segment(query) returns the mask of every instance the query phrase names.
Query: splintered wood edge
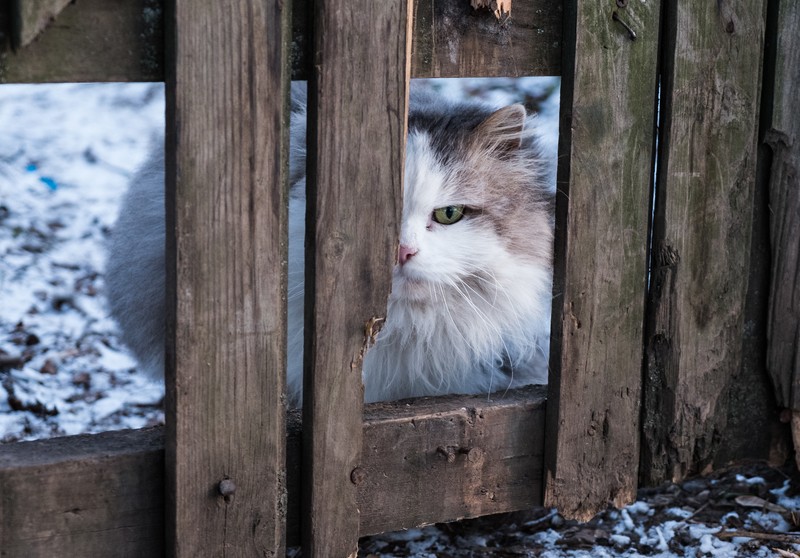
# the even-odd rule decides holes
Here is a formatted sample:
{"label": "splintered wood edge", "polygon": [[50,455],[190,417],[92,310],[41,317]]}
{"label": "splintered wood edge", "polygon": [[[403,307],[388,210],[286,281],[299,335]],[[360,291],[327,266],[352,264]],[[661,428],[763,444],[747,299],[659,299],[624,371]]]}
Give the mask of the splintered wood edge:
{"label": "splintered wood edge", "polygon": [[499,20],[503,15],[510,16],[511,10],[512,0],[470,0],[471,8],[476,9],[485,8],[493,11],[495,17]]}
{"label": "splintered wood edge", "polygon": [[[434,522],[526,509],[541,505],[545,395],[546,387],[533,386],[492,395],[428,398],[365,406],[363,467],[365,474],[358,498],[363,514],[361,535],[413,527]],[[142,430],[120,431],[0,445],[0,482],[3,528],[0,532],[0,547],[11,551],[28,548],[34,540],[21,529],[26,525],[37,525],[36,545],[46,557],[47,548],[62,555],[93,555],[123,543],[131,555],[151,555],[152,549],[163,547],[164,435],[162,426]],[[288,418],[287,461],[288,508],[287,545],[299,544],[298,506],[300,494],[299,471],[301,456],[299,413],[291,411]],[[143,470],[149,475],[141,493],[106,491],[98,508],[97,487],[140,485]],[[96,511],[80,525],[64,522],[64,510],[91,509]],[[480,417],[466,438],[453,437],[464,426],[457,421]],[[473,448],[454,448],[455,458],[450,463],[438,448],[472,442]],[[123,530],[113,510],[151,510],[146,514],[127,514]],[[397,441],[416,446],[413,451],[393,452]],[[444,496],[432,506],[431,487]],[[63,474],[66,467],[73,473],[67,478]]]}

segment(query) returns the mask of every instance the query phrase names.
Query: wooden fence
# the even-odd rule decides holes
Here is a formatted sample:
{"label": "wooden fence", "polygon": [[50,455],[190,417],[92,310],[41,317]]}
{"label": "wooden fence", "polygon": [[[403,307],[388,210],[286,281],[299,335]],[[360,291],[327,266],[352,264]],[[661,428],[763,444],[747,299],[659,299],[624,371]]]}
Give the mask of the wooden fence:
{"label": "wooden fence", "polygon": [[[5,50],[0,55],[0,82],[164,80],[167,84],[168,286],[167,427],[11,444],[0,447],[0,557],[282,555],[286,545],[302,542],[305,556],[353,556],[360,535],[549,504],[578,519],[633,500],[637,486],[682,478],[739,458],[786,458],[786,427],[778,421],[778,408],[798,409],[800,354],[798,131],[796,83],[800,83],[800,6],[788,0],[514,2],[510,19],[472,10],[467,0],[320,0],[313,4],[295,1],[92,0],[39,2],[31,15],[18,0],[3,14]],[[457,396],[362,406],[358,370],[365,325],[384,310],[399,219],[408,77],[562,75],[553,331],[550,388],[525,388],[496,399]],[[315,305],[306,318],[311,342],[303,419],[284,409],[288,86],[292,76],[310,79],[308,202],[311,228],[306,283]],[[364,219],[365,199],[381,218]]]}

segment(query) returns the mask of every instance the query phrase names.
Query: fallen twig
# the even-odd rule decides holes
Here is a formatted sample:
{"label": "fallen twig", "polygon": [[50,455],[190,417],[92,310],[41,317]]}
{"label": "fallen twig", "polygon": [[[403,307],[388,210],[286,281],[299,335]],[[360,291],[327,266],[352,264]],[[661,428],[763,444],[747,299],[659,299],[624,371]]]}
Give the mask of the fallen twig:
{"label": "fallen twig", "polygon": [[800,535],[796,534],[774,533],[743,530],[735,530],[733,531],[721,531],[715,534],[716,537],[720,539],[727,539],[739,537],[745,537],[763,540],[794,544],[800,544]]}

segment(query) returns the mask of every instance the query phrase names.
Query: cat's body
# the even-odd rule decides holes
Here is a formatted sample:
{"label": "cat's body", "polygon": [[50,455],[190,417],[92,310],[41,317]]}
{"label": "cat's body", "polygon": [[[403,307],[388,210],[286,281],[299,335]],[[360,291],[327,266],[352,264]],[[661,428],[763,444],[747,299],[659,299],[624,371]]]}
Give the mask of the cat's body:
{"label": "cat's body", "polygon": [[[546,181],[546,165],[534,148],[528,119],[519,104],[496,111],[474,103],[448,104],[426,93],[414,92],[410,104],[401,237],[385,325],[363,363],[366,402],[451,393],[487,393],[533,383],[546,383],[551,296],[552,188]],[[157,156],[135,179],[121,211],[109,259],[107,281],[112,311],[122,327],[123,337],[143,366],[156,375],[163,372],[164,290],[163,156]],[[288,340],[287,387],[290,402],[299,405],[302,395],[304,205],[305,201],[305,113],[301,96],[296,95],[293,105],[290,172]]]}

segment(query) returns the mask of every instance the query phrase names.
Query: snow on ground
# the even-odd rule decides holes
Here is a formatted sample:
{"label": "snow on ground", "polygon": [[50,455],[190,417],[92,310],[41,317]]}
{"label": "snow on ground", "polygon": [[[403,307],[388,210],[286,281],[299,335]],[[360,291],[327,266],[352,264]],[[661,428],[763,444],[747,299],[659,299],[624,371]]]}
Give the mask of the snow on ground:
{"label": "snow on ground", "polygon": [[[153,135],[164,123],[163,85],[157,84],[0,85],[0,443],[123,428],[137,428],[163,422],[163,387],[136,374],[136,364],[119,341],[117,327],[109,317],[103,294],[104,244],[116,218],[119,201],[134,170],[142,163]],[[529,514],[429,527],[362,540],[361,556],[485,556],[600,557],[691,557],[776,556],[779,548],[789,557],[800,550],[800,537],[784,535],[797,529],[798,485],[769,468],[716,479],[704,479],[645,493],[639,502],[622,510],[608,510],[586,525],[566,521],[551,510],[535,510]],[[431,81],[434,88],[449,96],[475,95],[495,103],[522,101],[541,110],[537,123],[547,149],[554,152],[557,140],[558,82],[554,79],[528,78],[520,81],[500,80]],[[767,533],[767,539],[730,535],[733,529],[739,534]]]}
{"label": "snow on ground", "polygon": [[0,441],[14,441],[123,428],[136,428],[164,421],[160,403],[164,389],[134,373],[135,363],[119,343],[115,324],[108,316],[103,292],[104,242],[116,218],[119,202],[132,172],[141,164],[153,131],[164,124],[163,86],[150,84],[65,84],[61,85],[0,85],[0,332]]}

